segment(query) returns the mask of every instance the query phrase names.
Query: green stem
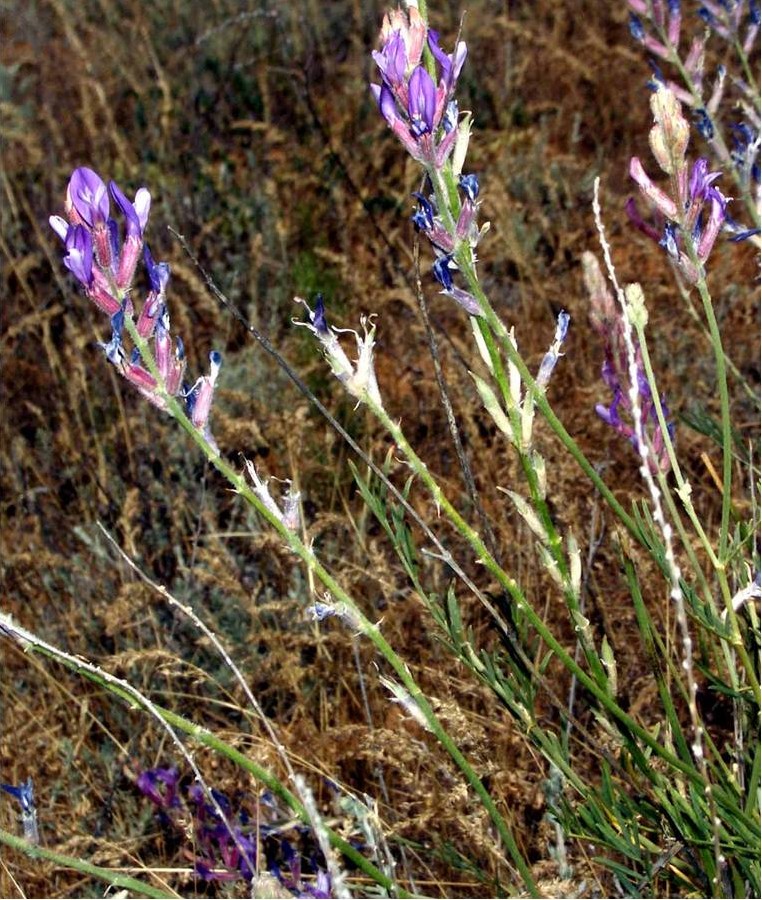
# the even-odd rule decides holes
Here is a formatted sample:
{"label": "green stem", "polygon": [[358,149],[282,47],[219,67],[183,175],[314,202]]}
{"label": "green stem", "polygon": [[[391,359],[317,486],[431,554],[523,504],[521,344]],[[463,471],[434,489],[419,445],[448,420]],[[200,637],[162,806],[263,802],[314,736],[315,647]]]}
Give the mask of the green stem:
{"label": "green stem", "polygon": [[[487,810],[527,889],[534,896],[538,896],[535,882],[510,829],[478,776],[442,726],[406,665],[385,639],[376,625],[369,620],[352,598],[335,580],[299,536],[288,528],[275,513],[266,507],[244,478],[212,449],[199,429],[193,425],[176,399],[163,392],[163,397],[167,410],[200,448],[208,460],[244,500],[261,514],[285,542],[293,553],[301,559],[337,601],[351,611],[352,622],[374,645],[397,675],[407,691],[421,711],[429,728],[452,758]],[[125,318],[125,327],[141,353],[141,357],[161,386],[161,379],[148,345],[138,334],[134,324],[130,318]]]}
{"label": "green stem", "polygon": [[[754,666],[742,639],[735,611],[732,604],[732,595],[727,576],[726,564],[722,559],[722,548],[718,559],[699,520],[690,498],[690,487],[685,481],[670,439],[659,396],[643,326],[641,322],[634,322],[641,351],[644,370],[650,386],[654,406],[674,477],[677,484],[677,493],[702,544],[716,573],[723,599],[723,604],[731,626],[731,637],[730,642],[739,655],[750,685],[756,697],[760,697],[760,689]],[[699,579],[706,588],[710,605],[714,615],[719,616],[716,605],[683,527],[672,499],[671,492],[661,475],[661,488],[684,546]],[[736,670],[728,655],[726,641],[722,641],[727,670],[734,688],[738,689]],[[723,452],[729,438],[723,432]],[[725,358],[720,345],[718,357]]]}
{"label": "green stem", "polygon": [[481,307],[485,318],[493,332],[500,338],[503,349],[511,363],[517,368],[527,389],[533,393],[536,406],[541,412],[552,430],[585,474],[591,481],[617,517],[638,542],[643,544],[643,538],[635,521],[625,510],[595,470],[582,451],[555,414],[543,391],[539,390],[533,377],[523,359],[510,340],[507,330],[494,311],[480,284],[471,255],[470,248],[461,247],[456,255],[456,260],[471,292]]}
{"label": "green stem", "polygon": [[368,404],[383,425],[388,431],[414,471],[429,491],[438,507],[442,509],[476,554],[479,560],[496,578],[504,590],[508,592],[543,640],[569,672],[580,680],[583,686],[590,691],[607,711],[669,765],[686,775],[695,784],[704,790],[705,784],[699,772],[693,767],[665,749],[651,734],[623,710],[599,684],[578,664],[570,653],[563,647],[529,603],[515,580],[506,574],[494,559],[477,533],[469,526],[443,493],[435,478],[431,475],[425,463],[418,457],[399,426],[388,415],[385,410],[368,400]]}
{"label": "green stem", "polygon": [[61,868],[71,869],[98,879],[117,888],[121,888],[151,898],[170,898],[177,897],[176,892],[168,893],[129,876],[117,873],[111,869],[95,865],[79,858],[66,855],[35,845],[0,828],[0,842],[26,855],[35,860],[43,860],[54,863]]}
{"label": "green stem", "polygon": [[[725,359],[720,332],[702,266],[697,259],[693,259],[694,264],[698,263],[701,275],[696,285],[701,298],[710,333],[715,358],[721,414],[721,424],[723,448],[722,482],[723,488],[720,533],[718,555],[720,564],[724,566],[728,558],[729,531],[732,491],[732,438],[729,397]],[[692,253],[692,242],[688,241],[687,245]]]}

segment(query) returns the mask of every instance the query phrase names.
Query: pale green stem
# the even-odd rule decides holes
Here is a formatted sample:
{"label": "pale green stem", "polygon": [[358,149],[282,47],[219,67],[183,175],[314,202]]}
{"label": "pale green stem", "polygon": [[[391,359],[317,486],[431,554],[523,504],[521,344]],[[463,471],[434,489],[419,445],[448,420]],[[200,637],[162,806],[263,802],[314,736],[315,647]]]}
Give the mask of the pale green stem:
{"label": "pale green stem", "polygon": [[708,326],[715,359],[720,405],[723,461],[722,466],[722,496],[721,519],[718,554],[718,566],[724,568],[728,560],[729,532],[732,497],[732,436],[729,395],[725,362],[725,353],[723,348],[722,339],[708,287],[703,263],[698,258],[692,235],[684,229],[681,229],[684,239],[686,250],[691,262],[699,274],[696,286],[700,296]]}
{"label": "pale green stem", "polygon": [[[656,740],[653,735],[622,709],[610,695],[576,662],[574,658],[559,642],[541,618],[527,601],[521,589],[513,578],[507,575],[494,559],[477,533],[469,526],[443,493],[438,483],[429,471],[427,466],[416,454],[399,425],[392,420],[383,408],[376,405],[369,397],[366,402],[389,433],[413,470],[429,491],[436,505],[442,510],[473,549],[478,559],[496,578],[502,587],[514,600],[523,614],[566,669],[580,681],[582,685],[594,695],[603,708],[635,735],[658,756],[703,790],[707,788],[707,783],[697,769],[677,757]],[[709,786],[711,791],[721,791],[715,786]]]}
{"label": "pale green stem", "polygon": [[555,414],[544,392],[539,390],[533,377],[520,354],[511,343],[507,330],[494,311],[479,281],[472,258],[470,248],[462,247],[456,255],[456,260],[472,294],[477,300],[491,329],[500,339],[505,354],[516,367],[527,390],[531,391],[536,405],[552,430],[619,519],[627,529],[639,542],[644,543],[635,520],[625,510],[595,470],[578,445]]}
{"label": "pale green stem", "polygon": [[74,870],[84,875],[90,876],[113,886],[151,898],[177,898],[178,894],[161,890],[145,883],[137,879],[91,863],[79,858],[65,855],[31,843],[0,828],[0,843],[27,855],[34,860],[43,860],[53,863],[61,868]]}
{"label": "pale green stem", "polygon": [[[728,580],[726,563],[727,555],[723,543],[723,532],[727,536],[727,523],[721,531],[719,554],[716,554],[699,520],[690,498],[690,487],[685,481],[670,439],[659,396],[644,330],[642,323],[635,321],[634,325],[640,346],[644,370],[648,380],[660,428],[670,461],[670,465],[678,487],[677,492],[716,573],[722,594],[724,606],[732,632],[730,642],[740,657],[751,688],[759,703],[760,687],[753,663],[743,642],[737,617],[732,602],[732,594]],[[725,498],[730,496],[730,467],[732,462],[729,406],[726,375],[724,367],[724,355],[710,297],[702,274],[699,285],[703,285],[703,292],[699,289],[708,319],[711,312],[710,329],[718,372],[721,404],[723,408],[723,472],[728,480],[723,479],[723,511],[726,509]],[[731,677],[735,685],[737,675],[730,661],[726,659]],[[717,608],[713,598],[710,599],[712,610],[717,616]],[[669,497],[669,489],[664,483],[662,487],[664,496]],[[689,549],[689,544],[684,540],[684,545]],[[726,507],[729,516],[729,500]],[[677,524],[680,518],[673,516]],[[727,649],[723,640],[723,646],[727,654]]]}
{"label": "pale green stem", "polygon": [[650,388],[653,402],[662,436],[670,464],[677,486],[677,493],[712,565],[720,577],[724,577],[724,570],[720,569],[719,561],[693,506],[690,486],[685,480],[674,450],[674,445],[670,437],[659,394],[651,361],[643,325],[639,320],[632,323],[636,331],[641,351],[643,366]]}
{"label": "pale green stem", "polygon": [[[351,612],[352,623],[371,641],[397,675],[410,696],[421,711],[429,728],[452,758],[485,807],[527,888],[534,897],[538,894],[535,883],[510,829],[478,776],[442,726],[404,662],[387,642],[376,625],[369,620],[351,597],[335,580],[319,561],[311,549],[270,510],[265,506],[245,479],[214,451],[199,431],[188,418],[177,400],[163,392],[162,396],[170,414],[191,437],[211,463],[243,499],[260,513],[281,537],[293,553],[300,558],[340,604],[344,604]],[[131,319],[125,318],[125,327],[141,353],[141,357],[160,385],[161,379],[147,343],[139,336]]]}

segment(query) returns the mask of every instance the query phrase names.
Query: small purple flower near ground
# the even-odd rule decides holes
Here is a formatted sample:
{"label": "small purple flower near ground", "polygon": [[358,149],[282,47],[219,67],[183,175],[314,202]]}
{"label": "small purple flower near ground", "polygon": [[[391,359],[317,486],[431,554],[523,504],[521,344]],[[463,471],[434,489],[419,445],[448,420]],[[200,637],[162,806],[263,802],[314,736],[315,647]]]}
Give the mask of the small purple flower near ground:
{"label": "small purple flower near ground", "polygon": [[[196,875],[208,882],[234,882],[242,879],[251,883],[263,871],[269,872],[292,896],[302,898],[328,898],[332,897],[330,877],[314,860],[314,852],[303,855],[286,836],[286,832],[305,837],[310,831],[303,825],[283,827],[292,818],[267,791],[257,798],[257,814],[253,817],[246,812],[243,802],[233,803],[224,793],[212,788],[211,794],[231,826],[226,825],[200,785],[196,783],[184,786],[176,769],[156,768],[140,772],[135,783],[141,792],[156,808],[163,826],[185,836],[191,846],[187,851]],[[303,867],[307,859],[314,881],[303,879]]]}

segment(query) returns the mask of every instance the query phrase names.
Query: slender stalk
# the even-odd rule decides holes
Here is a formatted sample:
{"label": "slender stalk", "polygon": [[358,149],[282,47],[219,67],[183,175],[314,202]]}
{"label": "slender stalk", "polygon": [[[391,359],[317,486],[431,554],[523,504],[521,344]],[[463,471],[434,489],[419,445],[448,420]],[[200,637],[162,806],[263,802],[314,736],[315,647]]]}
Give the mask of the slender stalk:
{"label": "slender stalk", "polygon": [[603,707],[656,754],[675,769],[686,775],[695,784],[704,790],[706,784],[700,773],[692,766],[679,759],[660,744],[648,730],[644,728],[620,707],[605,690],[576,662],[571,654],[563,647],[529,603],[515,579],[506,574],[491,556],[480,537],[464,520],[443,493],[439,485],[407,440],[400,426],[389,417],[385,410],[368,401],[370,407],[390,434],[412,468],[427,488],[437,506],[442,509],[476,554],[478,559],[496,578],[500,584],[510,595],[538,633],[568,671],[579,679],[583,686],[592,693]]}
{"label": "slender stalk", "polygon": [[44,860],[55,864],[61,868],[73,870],[100,880],[112,886],[150,898],[175,898],[180,896],[173,891],[169,893],[137,879],[117,872],[111,869],[95,865],[80,858],[59,853],[31,843],[0,828],[0,843],[25,854],[34,860]]}
{"label": "slender stalk", "polygon": [[[511,831],[479,777],[444,729],[404,662],[384,638],[378,627],[367,618],[351,596],[340,586],[320,562],[311,548],[304,544],[299,535],[289,529],[260,499],[244,478],[217,454],[187,416],[178,401],[164,392],[163,397],[169,413],[189,435],[211,463],[245,501],[259,512],[282,538],[292,552],[302,560],[336,600],[351,612],[352,622],[374,645],[394,671],[425,718],[428,727],[451,757],[479,798],[490,816],[526,887],[533,896],[538,896],[534,880]],[[142,359],[160,386],[162,382],[149,347],[137,332],[135,325],[129,317],[125,317],[125,326],[141,354]]]}
{"label": "slender stalk", "polygon": [[[719,564],[724,567],[728,559],[729,529],[732,494],[732,436],[730,412],[730,406],[725,359],[722,343],[722,339],[702,267],[700,267],[701,275],[696,286],[700,296],[709,328],[715,359],[720,404],[723,453],[722,478],[723,483],[721,521],[718,552]],[[693,253],[692,242],[687,241],[689,252]],[[695,265],[698,259],[692,259]]]}

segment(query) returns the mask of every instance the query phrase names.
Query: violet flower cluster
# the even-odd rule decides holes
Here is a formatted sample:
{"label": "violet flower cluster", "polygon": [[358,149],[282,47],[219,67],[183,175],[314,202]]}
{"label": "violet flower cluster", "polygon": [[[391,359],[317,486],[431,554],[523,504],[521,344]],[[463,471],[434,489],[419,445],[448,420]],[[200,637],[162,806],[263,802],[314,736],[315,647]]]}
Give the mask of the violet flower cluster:
{"label": "violet flower cluster", "polygon": [[[706,44],[712,33],[730,43],[736,53],[745,58],[752,56],[760,31],[760,9],[758,0],[707,0],[695,9],[695,32],[682,59],[680,48],[686,22],[679,0],[629,0],[631,34],[649,53],[654,76],[651,87],[666,86],[691,113],[698,131],[709,145],[717,161],[723,165],[735,166],[741,184],[751,192],[758,189],[760,182],[760,122],[758,90],[747,83],[745,77],[730,77],[725,65],[721,64],[713,73],[713,82],[706,86]],[[721,140],[717,130],[723,128],[720,120],[722,100],[730,83],[736,94],[732,107],[747,119],[733,122],[728,127],[730,140]],[[663,75],[659,63],[675,64],[679,61],[690,84],[681,85]],[[748,231],[726,218],[726,226],[736,233],[738,241],[759,230]]]}
{"label": "violet flower cluster", "polygon": [[[604,360],[601,371],[602,380],[613,395],[609,404],[598,403],[595,409],[600,418],[631,443],[637,452],[638,442],[634,426],[632,402],[629,386],[629,361],[624,332],[625,325],[621,310],[610,292],[597,260],[592,253],[585,252],[582,259],[585,284],[590,300],[590,320],[604,347]],[[666,472],[670,465],[666,444],[658,420],[657,408],[644,370],[641,347],[633,335],[637,373],[638,402],[640,407],[643,430],[651,449],[648,463],[653,472]],[[669,441],[674,444],[675,424],[669,421],[670,412],[663,396],[658,399],[667,425]]]}
{"label": "violet flower cluster", "polygon": [[[382,78],[382,85],[372,84],[371,90],[386,121],[414,159],[440,169],[453,151],[458,134],[457,127],[458,114],[456,102],[452,99],[456,83],[467,54],[465,42],[459,42],[453,54],[447,55],[439,46],[437,32],[429,29],[421,17],[416,4],[408,2],[407,14],[400,9],[387,13],[384,19],[381,35],[382,47],[373,56]],[[422,61],[425,43],[436,61],[437,77],[436,82]]]}
{"label": "violet flower cluster", "polygon": [[[152,197],[146,188],[140,188],[131,202],[113,181],[107,186],[97,173],[87,167],[78,167],[72,174],[67,189],[64,218],[53,214],[49,223],[65,245],[64,264],[80,283],[86,296],[111,319],[112,339],[99,345],[120,374],[154,405],[163,410],[167,410],[167,397],[184,398],[189,418],[211,447],[218,452],[209,428],[209,417],[215,386],[221,363],[221,355],[216,351],[210,352],[210,374],[199,378],[191,387],[183,381],[187,363],[181,337],[172,340],[166,294],[170,271],[167,263],[155,263],[144,241]],[[137,346],[128,354],[123,337],[126,317],[132,321],[139,337],[148,344],[153,341],[152,354],[158,379],[146,365]],[[134,275],[142,253],[151,288],[136,318],[132,296]],[[124,233],[121,237],[118,222],[111,217],[111,199],[123,217]]]}
{"label": "violet flower cluster", "polygon": [[[270,792],[264,792],[259,798],[256,821],[240,806],[236,811],[227,795],[212,788],[214,798],[233,829],[232,834],[213,805],[208,801],[201,786],[195,783],[185,786],[175,768],[156,768],[143,771],[137,778],[136,784],[141,793],[153,803],[162,826],[190,837],[194,849],[192,854],[194,869],[198,877],[211,882],[253,881],[259,871],[266,871],[296,898],[331,898],[330,876],[317,864],[316,859],[306,860],[278,823],[290,821],[291,816],[279,808]],[[316,878],[305,882],[302,876],[302,868],[304,864]],[[308,834],[306,826],[296,825],[293,830],[300,834]],[[258,847],[263,853],[262,866],[257,866]]]}
{"label": "violet flower cluster", "polygon": [[381,77],[381,84],[371,84],[371,91],[384,118],[410,155],[425,168],[428,187],[426,193],[416,193],[417,208],[412,218],[416,228],[428,238],[436,254],[433,273],[444,294],[454,299],[471,315],[481,315],[481,309],[473,295],[454,283],[453,274],[459,267],[456,257],[466,247],[473,262],[473,251],[489,225],[479,230],[476,223],[479,184],[475,174],[463,175],[462,170],[470,133],[470,116],[461,119],[454,93],[468,51],[465,42],[459,41],[452,54],[446,54],[439,44],[439,33],[427,27],[419,12],[416,0],[406,0],[406,8],[386,13],[381,32],[381,49],[372,54]]}
{"label": "violet flower cluster", "polygon": [[[670,178],[670,191],[666,192],[647,174],[639,158],[633,157],[630,163],[630,175],[664,223],[662,232],[644,220],[632,198],[625,207],[633,224],[663,247],[686,279],[694,285],[701,276],[703,267],[726,220],[728,200],[714,184],[721,176],[721,172],[710,172],[707,160],[701,157],[690,167],[686,156],[690,133],[689,125],[683,114],[678,100],[669,88],[660,85],[650,99],[655,122],[649,136],[652,151],[659,166]],[[690,253],[686,252],[686,242],[690,243]]]}

